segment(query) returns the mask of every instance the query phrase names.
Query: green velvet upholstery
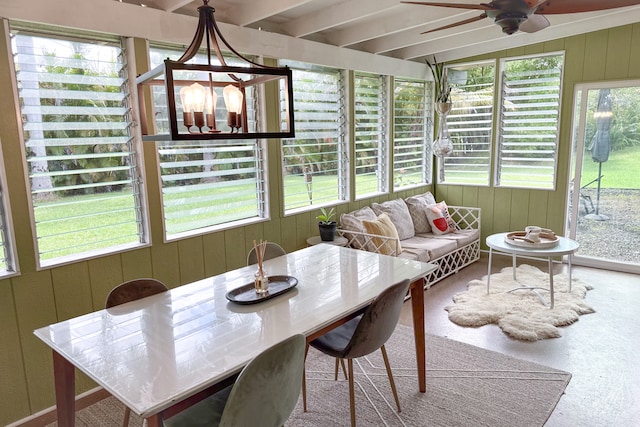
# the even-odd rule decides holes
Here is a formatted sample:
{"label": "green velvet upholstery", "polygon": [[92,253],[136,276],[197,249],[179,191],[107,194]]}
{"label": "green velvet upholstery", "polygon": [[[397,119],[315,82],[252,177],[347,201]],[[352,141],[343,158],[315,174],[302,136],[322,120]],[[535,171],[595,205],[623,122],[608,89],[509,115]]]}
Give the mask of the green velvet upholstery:
{"label": "green velvet upholstery", "polygon": [[[312,341],[310,345],[324,353],[337,358],[336,361],[346,359],[348,363],[348,374],[350,398],[351,425],[355,427],[356,423],[355,412],[355,399],[353,369],[353,359],[367,355],[379,349],[381,350],[398,412],[400,412],[400,405],[393,377],[384,345],[392,334],[398,322],[402,306],[411,282],[407,279],[391,286],[377,296],[362,314]],[[303,407],[306,412],[306,384],[303,388]],[[336,362],[336,380],[338,365]]]}
{"label": "green velvet upholstery", "polygon": [[198,403],[165,421],[165,426],[172,427],[220,426],[229,427],[273,427],[282,426],[289,417],[299,398],[302,381],[306,340],[303,335],[298,334],[264,351],[247,364],[233,385]]}
{"label": "green velvet upholstery", "polygon": [[369,354],[381,348],[393,333],[399,318],[401,309],[410,284],[408,279],[386,289],[375,299],[363,314],[332,330],[310,343],[310,345],[328,355],[342,359],[349,359],[358,358]]}

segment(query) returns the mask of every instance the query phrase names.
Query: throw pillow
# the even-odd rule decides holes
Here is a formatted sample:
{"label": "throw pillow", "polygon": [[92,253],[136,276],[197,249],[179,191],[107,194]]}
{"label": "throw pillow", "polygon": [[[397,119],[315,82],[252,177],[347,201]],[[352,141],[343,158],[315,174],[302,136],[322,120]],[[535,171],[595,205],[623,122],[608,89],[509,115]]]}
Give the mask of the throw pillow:
{"label": "throw pillow", "polygon": [[435,199],[431,193],[428,192],[424,194],[409,197],[405,199],[412,221],[413,221],[415,234],[428,233],[432,231],[431,226],[427,217],[427,211],[430,205],[436,204]]}
{"label": "throw pillow", "polygon": [[429,209],[427,210],[427,214],[433,233],[439,235],[450,233],[455,233],[457,230],[457,226],[449,214],[447,204],[443,201],[429,206]]}
{"label": "throw pillow", "polygon": [[[341,214],[340,219],[341,229],[347,231],[353,231],[363,233],[367,233],[362,223],[363,219],[372,220],[376,219],[376,215],[372,209],[368,206],[367,206],[347,214]],[[344,232],[344,237],[349,240],[351,247],[358,249],[364,249],[366,238],[363,236],[358,236]]]}
{"label": "throw pillow", "polygon": [[374,220],[363,220],[362,223],[367,233],[380,236],[389,237],[395,240],[390,240],[372,237],[371,242],[374,247],[369,248],[369,250],[386,255],[399,255],[402,251],[397,230],[394,224],[386,213],[383,213]]}
{"label": "throw pillow", "polygon": [[372,209],[378,216],[384,213],[386,213],[395,226],[397,230],[400,240],[408,239],[415,236],[415,231],[413,222],[407,206],[403,199],[396,199],[394,200],[388,201],[381,203],[372,203]]}

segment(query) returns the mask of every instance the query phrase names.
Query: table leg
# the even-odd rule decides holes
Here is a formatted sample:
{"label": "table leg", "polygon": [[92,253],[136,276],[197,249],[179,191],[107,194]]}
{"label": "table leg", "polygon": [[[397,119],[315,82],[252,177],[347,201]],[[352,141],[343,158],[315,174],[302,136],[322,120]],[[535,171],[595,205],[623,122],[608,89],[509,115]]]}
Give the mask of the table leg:
{"label": "table leg", "polygon": [[569,293],[571,293],[572,289],[572,254],[569,254],[568,257],[568,266],[569,272],[568,270],[569,284]]}
{"label": "table leg", "polygon": [[411,288],[411,299],[413,320],[414,338],[416,349],[417,368],[418,374],[419,391],[423,393],[426,392],[426,365],[425,342],[424,307],[424,277],[412,283]]}
{"label": "table leg", "polygon": [[56,398],[57,420],[58,426],[63,427],[73,427],[75,424],[75,371],[74,366],[58,353],[53,350],[53,355],[54,377]]}
{"label": "table leg", "polygon": [[552,257],[548,257],[549,279],[550,277],[550,309],[554,309],[554,289],[553,272],[553,268]]}
{"label": "table leg", "polygon": [[487,294],[491,293],[490,292],[490,280],[491,274],[492,254],[492,248],[489,248],[488,264],[487,279]]}
{"label": "table leg", "polygon": [[516,255],[514,254],[512,254],[512,268],[513,280],[517,282],[516,273],[517,268],[516,263]]}
{"label": "table leg", "polygon": [[161,418],[159,414],[156,414],[146,419],[147,424],[147,427],[162,427],[163,423]]}

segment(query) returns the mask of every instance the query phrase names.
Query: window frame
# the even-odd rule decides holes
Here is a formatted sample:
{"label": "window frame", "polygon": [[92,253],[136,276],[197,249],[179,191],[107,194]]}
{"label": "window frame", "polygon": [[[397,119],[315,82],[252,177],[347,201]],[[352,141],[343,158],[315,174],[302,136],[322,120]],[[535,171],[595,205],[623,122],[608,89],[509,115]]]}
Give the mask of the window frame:
{"label": "window frame", "polygon": [[0,165],[2,165],[0,172],[0,259],[4,260],[5,267],[0,266],[0,278],[8,278],[19,274],[19,264],[17,258],[17,253],[15,245],[15,240],[13,223],[11,213],[9,197],[7,190],[7,181],[6,172],[1,143],[0,146]]}
{"label": "window frame", "polygon": [[[464,115],[455,116],[450,113],[447,119],[447,124],[450,136],[453,141],[454,147],[454,155],[444,159],[436,158],[437,169],[444,167],[444,181],[441,180],[439,173],[436,183],[444,185],[456,185],[482,187],[489,187],[492,181],[493,163],[493,141],[495,134],[495,114],[497,101],[496,98],[496,87],[497,89],[496,75],[499,71],[496,58],[487,60],[468,62],[457,64],[445,65],[445,72],[449,81],[449,74],[452,69],[460,70],[484,67],[493,67],[493,78],[491,94],[491,109],[488,115],[489,119],[487,139],[488,146],[486,151],[487,161],[486,171],[486,177],[482,177],[483,182],[467,182],[447,180],[447,166],[454,163],[446,161],[451,158],[466,159],[470,158],[466,156],[457,156],[456,153],[460,153],[460,146],[465,144],[456,141],[456,135],[455,126],[452,131],[451,124],[455,125],[454,119],[468,117]],[[460,102],[460,92],[456,90],[455,84],[451,82],[452,88],[452,98],[453,102],[452,113],[457,110],[456,101]],[[469,163],[463,161],[459,163],[459,166],[465,166]]]}
{"label": "window frame", "polygon": [[[76,252],[47,257],[39,240],[48,236],[38,236],[38,223],[35,209],[38,205],[34,201],[33,196],[35,191],[30,178],[32,173],[29,163],[27,142],[24,125],[19,128],[28,193],[27,198],[33,233],[36,267],[36,271],[80,261],[87,260],[128,250],[150,246],[150,235],[148,227],[148,213],[143,171],[141,146],[136,133],[133,129],[135,122],[135,114],[132,107],[134,99],[131,76],[135,76],[135,68],[131,61],[131,46],[125,37],[38,24],[32,24],[19,21],[9,21],[11,37],[18,35],[67,42],[99,46],[108,45],[118,48],[118,62],[113,63],[120,66],[118,78],[122,79],[120,90],[121,99],[117,108],[123,109],[121,122],[126,130],[120,138],[126,139],[126,150],[113,152],[122,154],[122,159],[127,158],[127,168],[118,168],[127,172],[127,180],[131,188],[125,197],[132,197],[130,208],[126,209],[135,216],[135,234],[131,233],[120,234],[116,237],[130,240],[97,247],[81,249]],[[21,99],[19,88],[21,81],[17,76],[18,70],[15,56],[19,54],[12,44],[10,63],[15,81],[19,103]],[[112,214],[118,210],[101,212],[97,211],[89,215]],[[91,168],[78,168],[83,174],[90,174]],[[106,243],[111,239],[103,236],[99,243]],[[96,113],[82,113],[89,115],[101,115],[100,110],[96,109]],[[72,232],[87,232],[87,229],[72,229]],[[17,106],[19,114],[25,115],[21,106]],[[98,198],[106,195],[101,193],[91,194]],[[77,244],[73,248],[82,248],[82,244]],[[56,191],[57,186],[53,186],[51,191]],[[97,59],[86,59],[89,63]],[[95,181],[106,185],[106,181]],[[114,195],[108,190],[107,196]],[[98,157],[86,157],[90,160]],[[129,238],[135,235],[136,239]]]}
{"label": "window frame", "polygon": [[[324,206],[333,206],[350,201],[349,182],[350,178],[349,173],[350,169],[349,152],[349,137],[347,126],[346,110],[350,108],[346,94],[346,89],[348,74],[346,70],[310,64],[294,61],[281,61],[281,65],[288,65],[293,70],[295,121],[296,137],[281,140],[280,154],[282,159],[282,209],[285,216],[316,210]],[[284,151],[288,148],[287,141],[303,140],[302,136],[304,127],[301,123],[303,119],[308,120],[295,104],[297,90],[296,77],[297,72],[315,73],[332,75],[337,78],[336,85],[337,89],[335,93],[338,105],[335,118],[336,124],[335,134],[332,134],[336,145],[335,151],[322,152],[331,155],[335,155],[336,168],[337,198],[329,200],[323,199],[318,203],[314,202],[313,189],[308,204],[288,207],[287,198],[287,187],[285,180],[288,175],[285,170],[286,160],[290,155]],[[299,169],[305,167],[300,163],[289,166]],[[306,178],[308,173],[303,172],[293,174]],[[323,129],[319,129],[321,134]]]}
{"label": "window frame", "polygon": [[[389,76],[358,71],[354,71],[353,75],[354,83],[354,93],[352,106],[353,110],[354,122],[353,130],[354,150],[353,172],[354,180],[354,201],[389,193],[389,187],[390,165],[389,161],[390,135],[390,125],[389,92],[390,80]],[[378,98],[379,110],[377,112],[379,124],[377,136],[379,138],[377,147],[369,149],[370,151],[377,150],[377,161],[376,165],[377,171],[377,191],[359,194],[358,189],[358,154],[359,150],[358,145],[368,142],[365,140],[358,141],[359,128],[358,125],[358,110],[356,107],[358,100],[358,87],[357,83],[359,78],[363,78],[376,79],[380,80],[380,86],[377,94]]]}
{"label": "window frame", "polygon": [[[566,56],[564,51],[557,51],[538,54],[501,58],[499,64],[500,75],[498,88],[499,92],[497,97],[499,109],[497,116],[494,147],[494,154],[495,158],[493,174],[493,186],[496,188],[503,188],[537,190],[555,191],[557,187],[558,169],[558,153],[560,142],[561,116],[562,114],[562,100],[564,89],[564,74],[566,66]],[[527,60],[533,60],[552,56],[560,56],[562,64],[559,77],[557,108],[557,117],[555,127],[555,144],[553,156],[553,170],[551,187],[545,187],[530,185],[515,185],[501,184],[502,149],[502,143],[504,136],[503,120],[505,116],[504,109],[505,99],[504,95],[505,91],[504,83],[505,75],[505,63],[510,61]],[[530,179],[524,182],[532,182]]]}
{"label": "window frame", "polygon": [[[162,223],[164,240],[168,242],[266,221],[270,220],[268,173],[268,159],[267,140],[263,139],[249,138],[248,139],[199,141],[158,141],[156,151],[158,162],[158,174],[162,216]],[[252,194],[258,196],[255,203],[256,215],[239,218],[233,218],[220,222],[212,221],[208,224],[198,227],[172,232],[167,219],[170,204],[166,196],[171,192],[171,187],[165,187],[163,178],[171,179],[171,175],[163,175],[163,167],[162,154],[163,150],[180,150],[180,146],[194,145],[192,149],[194,155],[198,145],[202,152],[222,154],[226,152],[253,152],[255,175],[254,182],[256,189]],[[264,94],[261,90],[256,90],[248,101],[249,116],[256,119],[252,122],[258,127],[262,125],[262,121],[266,119],[263,114]],[[182,55],[182,48],[177,45],[149,42],[150,68],[160,64],[151,63],[151,57],[152,51],[157,50],[164,61],[167,56],[175,55],[175,60]],[[199,167],[206,169],[208,164],[216,160],[207,160],[203,158]],[[203,59],[204,51],[202,51],[192,60],[196,62]],[[218,175],[212,171],[208,174],[213,177]],[[222,95],[220,91],[218,102],[222,102]],[[217,122],[221,124],[221,118],[217,117]],[[187,161],[196,167],[194,161]],[[235,151],[232,147],[239,147]],[[156,107],[154,102],[152,110]]]}
{"label": "window frame", "polygon": [[[434,83],[429,81],[411,78],[398,77],[394,77],[393,82],[393,106],[392,111],[393,119],[392,144],[390,148],[391,152],[392,160],[390,168],[392,179],[390,179],[390,191],[397,192],[432,184],[433,168],[433,155],[432,148],[434,124]],[[398,146],[395,144],[398,139],[398,128],[399,126],[396,106],[398,101],[396,94],[398,87],[398,82],[420,84],[424,85],[423,90],[423,102],[422,128],[419,132],[423,135],[411,138],[420,142],[421,150],[421,182],[410,183],[402,186],[396,186],[397,176],[403,168],[396,169],[398,153]]]}

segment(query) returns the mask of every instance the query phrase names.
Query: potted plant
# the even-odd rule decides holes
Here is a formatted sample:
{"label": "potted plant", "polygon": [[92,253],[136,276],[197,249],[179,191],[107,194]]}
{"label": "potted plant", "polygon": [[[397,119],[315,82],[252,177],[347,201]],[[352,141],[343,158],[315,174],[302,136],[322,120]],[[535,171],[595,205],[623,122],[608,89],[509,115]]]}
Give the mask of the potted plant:
{"label": "potted plant", "polygon": [[320,210],[321,214],[316,217],[318,224],[320,235],[321,241],[332,241],[334,240],[337,227],[337,222],[333,220],[336,213],[333,207],[328,210],[323,207]]}
{"label": "potted plant", "polygon": [[[451,88],[447,82],[443,63],[438,63],[434,55],[433,60],[433,64],[426,60],[434,79],[436,108],[439,118],[438,135],[433,143],[432,148],[433,154],[441,159],[452,154],[454,147],[449,135],[446,120],[447,116],[451,110],[452,106],[451,97]],[[440,180],[444,183],[444,170],[441,163],[440,176]]]}
{"label": "potted plant", "polygon": [[434,55],[433,60],[433,64],[426,60],[426,62],[430,69],[434,79],[435,89],[435,100],[437,103],[450,104],[451,102],[450,98],[451,88],[448,84],[446,79],[446,75],[444,72],[444,63],[438,63]]}

